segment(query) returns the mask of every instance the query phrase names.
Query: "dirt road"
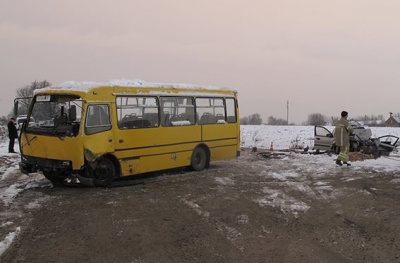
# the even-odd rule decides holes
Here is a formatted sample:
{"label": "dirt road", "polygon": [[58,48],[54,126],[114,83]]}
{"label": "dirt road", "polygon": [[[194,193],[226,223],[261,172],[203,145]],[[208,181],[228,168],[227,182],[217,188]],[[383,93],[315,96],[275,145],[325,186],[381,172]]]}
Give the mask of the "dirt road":
{"label": "dirt road", "polygon": [[[282,155],[275,158],[264,158],[246,148],[239,159],[213,163],[210,169],[200,172],[189,172],[178,170],[131,180],[118,181],[111,188],[51,187],[44,181],[42,185],[23,191],[14,201],[12,206],[4,207],[1,214],[10,217],[9,221],[19,220],[21,231],[11,247],[0,258],[1,262],[183,262],[371,262],[400,262],[400,175],[395,171],[381,171],[371,168],[349,167],[335,167],[334,163],[327,165],[319,155],[313,158],[299,154]],[[39,204],[34,208],[24,205],[32,202]],[[19,208],[18,214],[12,212]]]}

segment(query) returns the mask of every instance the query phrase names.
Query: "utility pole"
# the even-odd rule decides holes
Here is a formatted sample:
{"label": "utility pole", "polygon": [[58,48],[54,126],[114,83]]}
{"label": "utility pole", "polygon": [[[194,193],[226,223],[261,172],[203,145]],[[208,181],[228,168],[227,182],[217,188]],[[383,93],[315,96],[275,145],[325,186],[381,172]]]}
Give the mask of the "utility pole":
{"label": "utility pole", "polygon": [[289,125],[289,102],[287,99],[287,125]]}

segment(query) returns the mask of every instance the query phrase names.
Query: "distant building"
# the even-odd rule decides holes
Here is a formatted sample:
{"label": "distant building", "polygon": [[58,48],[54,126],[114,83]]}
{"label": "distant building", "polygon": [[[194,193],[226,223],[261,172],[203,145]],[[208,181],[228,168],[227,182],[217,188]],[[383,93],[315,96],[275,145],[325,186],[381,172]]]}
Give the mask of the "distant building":
{"label": "distant building", "polygon": [[400,115],[392,115],[394,114],[390,112],[390,116],[388,120],[385,121],[385,126],[388,127],[400,127]]}

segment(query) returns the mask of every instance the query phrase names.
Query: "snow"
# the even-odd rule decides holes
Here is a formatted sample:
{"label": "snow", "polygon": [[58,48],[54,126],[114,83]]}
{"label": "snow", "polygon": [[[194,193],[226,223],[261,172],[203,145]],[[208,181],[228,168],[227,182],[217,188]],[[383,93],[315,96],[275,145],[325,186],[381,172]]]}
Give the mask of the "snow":
{"label": "snow", "polygon": [[[324,180],[325,176],[331,175],[335,165],[330,156],[322,154],[321,155],[299,154],[292,165],[293,170],[283,170],[279,172],[271,172],[265,169],[258,176],[262,176],[275,179],[293,188],[297,189],[308,196],[315,196],[315,190],[326,199],[333,199],[343,194],[341,190],[335,190]],[[271,126],[261,125],[255,126],[241,126],[241,146],[249,148],[257,147],[259,151],[268,151],[272,145],[275,151],[305,147],[313,148],[314,126]],[[41,174],[23,175],[18,170],[19,154],[8,154],[8,139],[0,142],[0,202],[6,207],[13,207],[15,198],[24,191],[28,189],[48,187],[52,187],[51,183],[45,179]],[[263,191],[263,196],[253,201],[261,206],[268,206],[279,207],[283,213],[291,213],[295,215],[308,212],[310,205],[295,199],[287,194],[264,186]],[[372,172],[368,176],[372,176],[381,172],[395,172],[400,171],[399,153],[393,152],[387,157],[353,162],[351,169],[371,168]],[[0,220],[0,228],[10,230],[0,244],[0,255],[6,250],[21,231],[21,227],[3,216]],[[400,128],[371,128],[373,138],[388,134],[400,137]],[[311,171],[316,180],[314,191],[305,183],[304,174]],[[201,216],[208,217],[207,213],[200,208],[195,202],[183,200]],[[235,181],[227,177],[215,178],[217,184],[224,186],[234,185]],[[24,205],[28,209],[39,209],[43,200],[31,200],[29,204]],[[400,185],[400,175],[399,178],[393,178],[392,183]],[[344,181],[356,180],[358,178],[344,177]],[[241,218],[241,222],[245,222],[247,218]],[[14,150],[18,151],[17,144]],[[334,127],[328,127],[330,131]]]}
{"label": "snow", "polygon": [[95,87],[106,86],[115,86],[138,87],[163,88],[175,88],[194,89],[217,90],[228,90],[237,91],[230,88],[226,88],[210,86],[205,86],[189,84],[183,84],[185,83],[180,84],[162,83],[152,83],[137,79],[131,79],[133,80],[125,79],[115,79],[105,83],[99,82],[85,81],[81,82],[73,81],[68,81],[61,83],[57,86],[34,90],[34,94],[47,90],[55,88],[59,89],[81,91],[86,92]]}
{"label": "snow", "polygon": [[[17,153],[8,153],[8,139],[2,139],[0,142],[0,203],[1,204],[8,209],[14,209],[13,205],[16,197],[22,192],[28,189],[46,187],[52,187],[52,184],[48,181],[40,174],[33,174],[29,176],[20,173],[18,169],[18,163],[21,156]],[[8,233],[0,243],[0,256],[8,248],[21,232],[21,226],[17,226],[15,222],[11,221],[7,218],[7,214],[1,214],[0,221],[0,229],[7,233]],[[44,199],[39,200],[33,200],[24,207],[27,209],[37,209],[41,207],[41,203]],[[14,148],[19,153],[17,143]]]}
{"label": "snow", "polygon": [[182,120],[184,121],[171,121],[171,124],[174,126],[186,126],[191,125],[191,122],[186,120]]}
{"label": "snow", "polygon": [[[333,162],[334,157],[324,154],[296,154],[296,158],[283,157],[278,162],[286,163],[291,161],[290,165],[285,165],[279,172],[269,171],[268,167],[262,167],[262,172],[257,176],[261,176],[279,181],[289,189],[294,189],[302,193],[306,196],[316,198],[316,193],[324,198],[328,200],[337,198],[345,194],[346,189],[336,189],[323,179],[339,173],[343,181],[350,181],[362,179],[363,178],[340,174],[341,169],[337,169],[335,162]],[[306,146],[311,152],[313,148],[314,126],[268,126],[264,125],[250,126],[241,126],[241,146],[248,148],[256,147],[258,152],[265,152],[269,153],[272,145],[273,152],[278,153],[287,153],[288,149],[295,150],[301,153]],[[253,201],[262,207],[266,206],[279,208],[284,213],[291,213],[296,217],[310,209],[310,205],[296,199],[281,191],[264,187],[263,189],[264,195]],[[396,150],[388,156],[383,156],[377,159],[371,159],[352,162],[351,170],[370,170],[365,176],[377,176],[383,172],[391,172],[396,175],[400,169],[400,155]],[[372,137],[376,138],[385,135],[391,135],[400,137],[400,128],[374,127],[370,128],[372,132]],[[394,175],[391,183],[400,185],[400,176]],[[310,177],[317,182],[311,185],[309,179]],[[334,127],[325,127],[332,132]],[[285,167],[292,167],[290,170]]]}
{"label": "snow", "polygon": [[11,245],[13,241],[19,234],[21,230],[21,228],[19,227],[17,227],[14,232],[10,232],[5,238],[4,240],[0,242],[0,255]]}
{"label": "snow", "polygon": [[[289,149],[295,147],[304,147],[308,146],[311,150],[313,146],[314,130],[314,126],[279,126],[257,125],[241,125],[241,142],[243,147],[255,147],[269,149],[272,143],[274,149]],[[400,137],[400,128],[388,127],[365,127],[371,129],[372,135],[371,137],[376,138],[385,135],[392,135]],[[330,126],[325,126],[329,131],[333,131],[334,127]]]}
{"label": "snow", "polygon": [[305,212],[310,208],[308,205],[301,201],[299,201],[289,196],[287,196],[283,193],[277,190],[271,189],[265,187],[263,191],[267,196],[261,199],[257,200],[257,201],[261,206],[265,206],[280,207],[281,211],[285,212],[283,213],[289,213],[287,212],[294,213],[296,216],[298,212]]}

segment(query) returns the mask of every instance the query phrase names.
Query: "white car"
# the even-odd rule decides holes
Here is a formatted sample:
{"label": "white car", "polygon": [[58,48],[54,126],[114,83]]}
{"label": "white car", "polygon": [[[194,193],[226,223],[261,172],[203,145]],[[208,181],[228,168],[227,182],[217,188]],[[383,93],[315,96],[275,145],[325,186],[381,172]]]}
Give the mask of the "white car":
{"label": "white car", "polygon": [[[16,120],[16,126],[18,130],[20,130],[22,126],[23,123],[26,122],[27,118],[27,115],[19,115]],[[30,120],[29,124],[35,125],[35,121],[33,117],[31,117]]]}

